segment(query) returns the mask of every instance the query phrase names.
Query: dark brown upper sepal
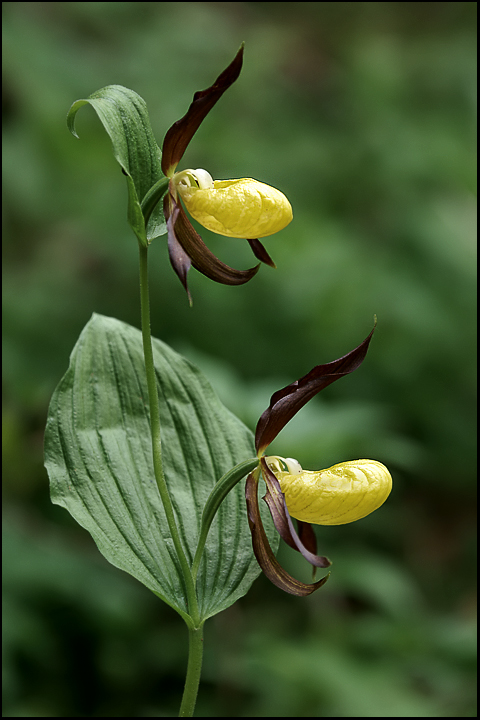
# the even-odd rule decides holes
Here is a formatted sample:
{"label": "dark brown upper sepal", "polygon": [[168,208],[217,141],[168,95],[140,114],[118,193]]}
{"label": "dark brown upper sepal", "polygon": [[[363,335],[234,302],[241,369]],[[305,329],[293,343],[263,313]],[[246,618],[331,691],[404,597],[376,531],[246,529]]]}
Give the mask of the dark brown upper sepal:
{"label": "dark brown upper sepal", "polygon": [[269,406],[261,416],[257,424],[255,442],[258,456],[263,452],[283,428],[304,405],[319,392],[332,383],[357,369],[365,358],[375,327],[361,344],[349,353],[334,361],[314,367],[308,374],[273,394]]}
{"label": "dark brown upper sepal", "polygon": [[205,90],[196,92],[192,102],[186,114],[172,125],[165,135],[162,148],[162,160],[161,164],[162,170],[166,176],[171,177],[193,136],[204,119],[223,94],[235,81],[238,77],[242,68],[244,47],[243,43],[235,58],[210,87]]}

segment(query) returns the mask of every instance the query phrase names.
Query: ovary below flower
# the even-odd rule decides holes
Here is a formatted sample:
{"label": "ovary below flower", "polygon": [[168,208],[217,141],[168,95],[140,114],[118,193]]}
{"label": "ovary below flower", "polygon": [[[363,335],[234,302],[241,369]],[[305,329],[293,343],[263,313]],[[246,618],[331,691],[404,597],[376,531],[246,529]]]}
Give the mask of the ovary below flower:
{"label": "ovary below flower", "polygon": [[386,467],[378,461],[362,459],[340,463],[322,471],[304,471],[296,461],[281,460],[288,470],[284,471],[277,458],[267,458],[267,462],[279,481],[289,513],[293,517],[304,522],[323,525],[337,525],[349,523],[361,519],[380,507],[385,502],[392,488],[392,478]]}
{"label": "ovary below flower", "polygon": [[201,169],[178,172],[173,179],[179,194],[192,217],[212,232],[234,238],[261,238],[274,234],[288,225],[293,217],[291,205],[283,193],[268,185],[250,178],[227,180],[213,180],[207,171]]}

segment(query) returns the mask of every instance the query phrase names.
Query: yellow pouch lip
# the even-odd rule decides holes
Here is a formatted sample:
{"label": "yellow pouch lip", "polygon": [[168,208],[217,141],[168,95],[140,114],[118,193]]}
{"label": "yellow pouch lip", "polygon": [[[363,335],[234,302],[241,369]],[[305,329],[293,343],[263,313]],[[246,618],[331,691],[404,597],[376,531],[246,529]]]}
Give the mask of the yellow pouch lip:
{"label": "yellow pouch lip", "polygon": [[178,191],[192,217],[212,232],[234,238],[262,238],[273,234],[287,226],[293,217],[292,208],[286,196],[277,189],[252,178],[240,178],[228,180],[213,180],[213,188],[182,187],[178,186]]}
{"label": "yellow pouch lip", "polygon": [[291,516],[302,521],[322,525],[335,525],[346,524],[364,518],[383,504],[390,494],[392,487],[392,478],[387,468],[381,462],[362,459],[337,464],[325,470],[317,471],[302,471],[296,474],[285,472],[275,472],[285,497],[288,510]]}

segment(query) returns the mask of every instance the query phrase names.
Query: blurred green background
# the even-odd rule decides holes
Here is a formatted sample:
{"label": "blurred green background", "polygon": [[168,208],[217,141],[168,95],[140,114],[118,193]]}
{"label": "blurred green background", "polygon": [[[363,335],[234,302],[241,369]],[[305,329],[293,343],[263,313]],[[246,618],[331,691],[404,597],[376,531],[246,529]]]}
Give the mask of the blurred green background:
{"label": "blurred green background", "polygon": [[[70,351],[93,310],[139,326],[136,241],[126,222],[126,186],[101,125],[91,108],[82,109],[77,119],[78,141],[67,132],[65,117],[71,103],[110,83],[131,87],[146,100],[159,145],[168,127],[185,112],[195,91],[209,86],[245,41],[245,63],[240,79],[225,95],[197,133],[179,168],[204,167],[216,178],[251,176],[282,189],[294,205],[294,222],[265,242],[279,269],[262,268],[252,283],[236,288],[218,286],[191,270],[192,310],[168,262],[164,237],[151,250],[152,331],[202,367],[225,403],[253,429],[274,390],[351,350],[369,333],[376,313],[379,325],[362,369],[323,392],[282,432],[272,449],[314,470],[347,459],[370,456],[387,464],[395,480],[392,495],[380,511],[353,525],[318,528],[319,550],[333,560],[332,576],[326,586],[306,600],[285,595],[261,576],[244,599],[206,624],[206,655],[197,716],[475,717],[475,324],[475,212],[476,2],[187,3],[3,3],[4,333],[4,717],[170,716],[177,714],[186,664],[186,632],[181,620],[141,585],[103,561],[90,537],[61,509],[50,504],[41,450],[49,397],[66,369]],[[205,242],[227,263],[244,269],[253,263],[247,244],[202,232]],[[304,560],[283,546],[279,558],[300,579],[309,580]]]}

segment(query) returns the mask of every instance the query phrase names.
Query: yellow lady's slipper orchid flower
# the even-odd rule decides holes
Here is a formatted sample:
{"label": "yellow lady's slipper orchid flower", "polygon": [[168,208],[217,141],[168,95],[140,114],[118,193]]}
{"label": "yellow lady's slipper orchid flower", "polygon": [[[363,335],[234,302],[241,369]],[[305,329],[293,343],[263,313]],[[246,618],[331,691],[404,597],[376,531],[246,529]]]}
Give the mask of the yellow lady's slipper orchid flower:
{"label": "yellow lady's slipper orchid flower", "polygon": [[221,261],[209,250],[191,224],[178,196],[181,198],[193,217],[209,230],[228,237],[244,238],[248,243],[255,257],[263,263],[275,268],[274,262],[259,239],[270,235],[284,228],[292,219],[292,209],[286,197],[279,191],[265,184],[249,178],[216,181],[204,170],[187,170],[177,173],[176,169],[192,138],[202,122],[223,94],[238,78],[242,67],[244,50],[243,44],[230,64],[206,90],[196,92],[186,114],[172,125],[166,133],[162,147],[161,167],[165,177],[170,180],[163,202],[164,213],[168,235],[168,247],[171,264],[184,286],[191,301],[187,280],[187,275],[191,266],[214,281],[228,285],[239,285],[248,282],[258,271],[260,264],[246,270],[238,270],[230,267]]}
{"label": "yellow lady's slipper orchid flower", "polygon": [[344,462],[327,469],[319,471],[307,471],[302,469],[296,460],[294,466],[289,459],[282,461],[287,467],[286,472],[280,465],[280,458],[267,458],[268,463],[278,480],[286,502],[287,508],[291,516],[301,521],[321,525],[337,525],[349,523],[363,518],[381,506],[390,494],[392,487],[392,478],[386,467],[378,461],[362,459]]}
{"label": "yellow lady's slipper orchid flower", "polygon": [[234,238],[262,238],[278,232],[291,222],[293,215],[291,205],[283,193],[268,185],[250,178],[227,180],[213,180],[209,173],[203,169],[189,170],[175,174],[173,180],[184,203],[191,216],[212,232]]}
{"label": "yellow lady's slipper orchid flower", "polygon": [[[315,568],[328,568],[331,564],[328,558],[317,554],[317,540],[311,524],[330,525],[346,524],[361,519],[381,506],[389,496],[392,486],[392,478],[386,467],[378,461],[364,459],[344,462],[322,471],[304,471],[297,460],[275,456],[265,457],[264,452],[277,435],[305,404],[326,387],[357,369],[365,358],[374,330],[373,328],[363,342],[352,351],[334,361],[314,367],[309,373],[271,395],[269,406],[262,414],[256,426],[255,441],[260,466],[247,477],[245,489],[248,522],[251,530],[253,551],[265,575],[277,586],[292,595],[303,596],[311,594],[327,581],[329,573],[316,582],[304,583],[295,579],[280,565],[270,546],[264,529],[258,501],[259,480],[262,476],[267,490],[263,498],[267,505],[276,529],[287,544],[299,552]],[[296,518],[298,529],[294,526],[292,518]]]}

